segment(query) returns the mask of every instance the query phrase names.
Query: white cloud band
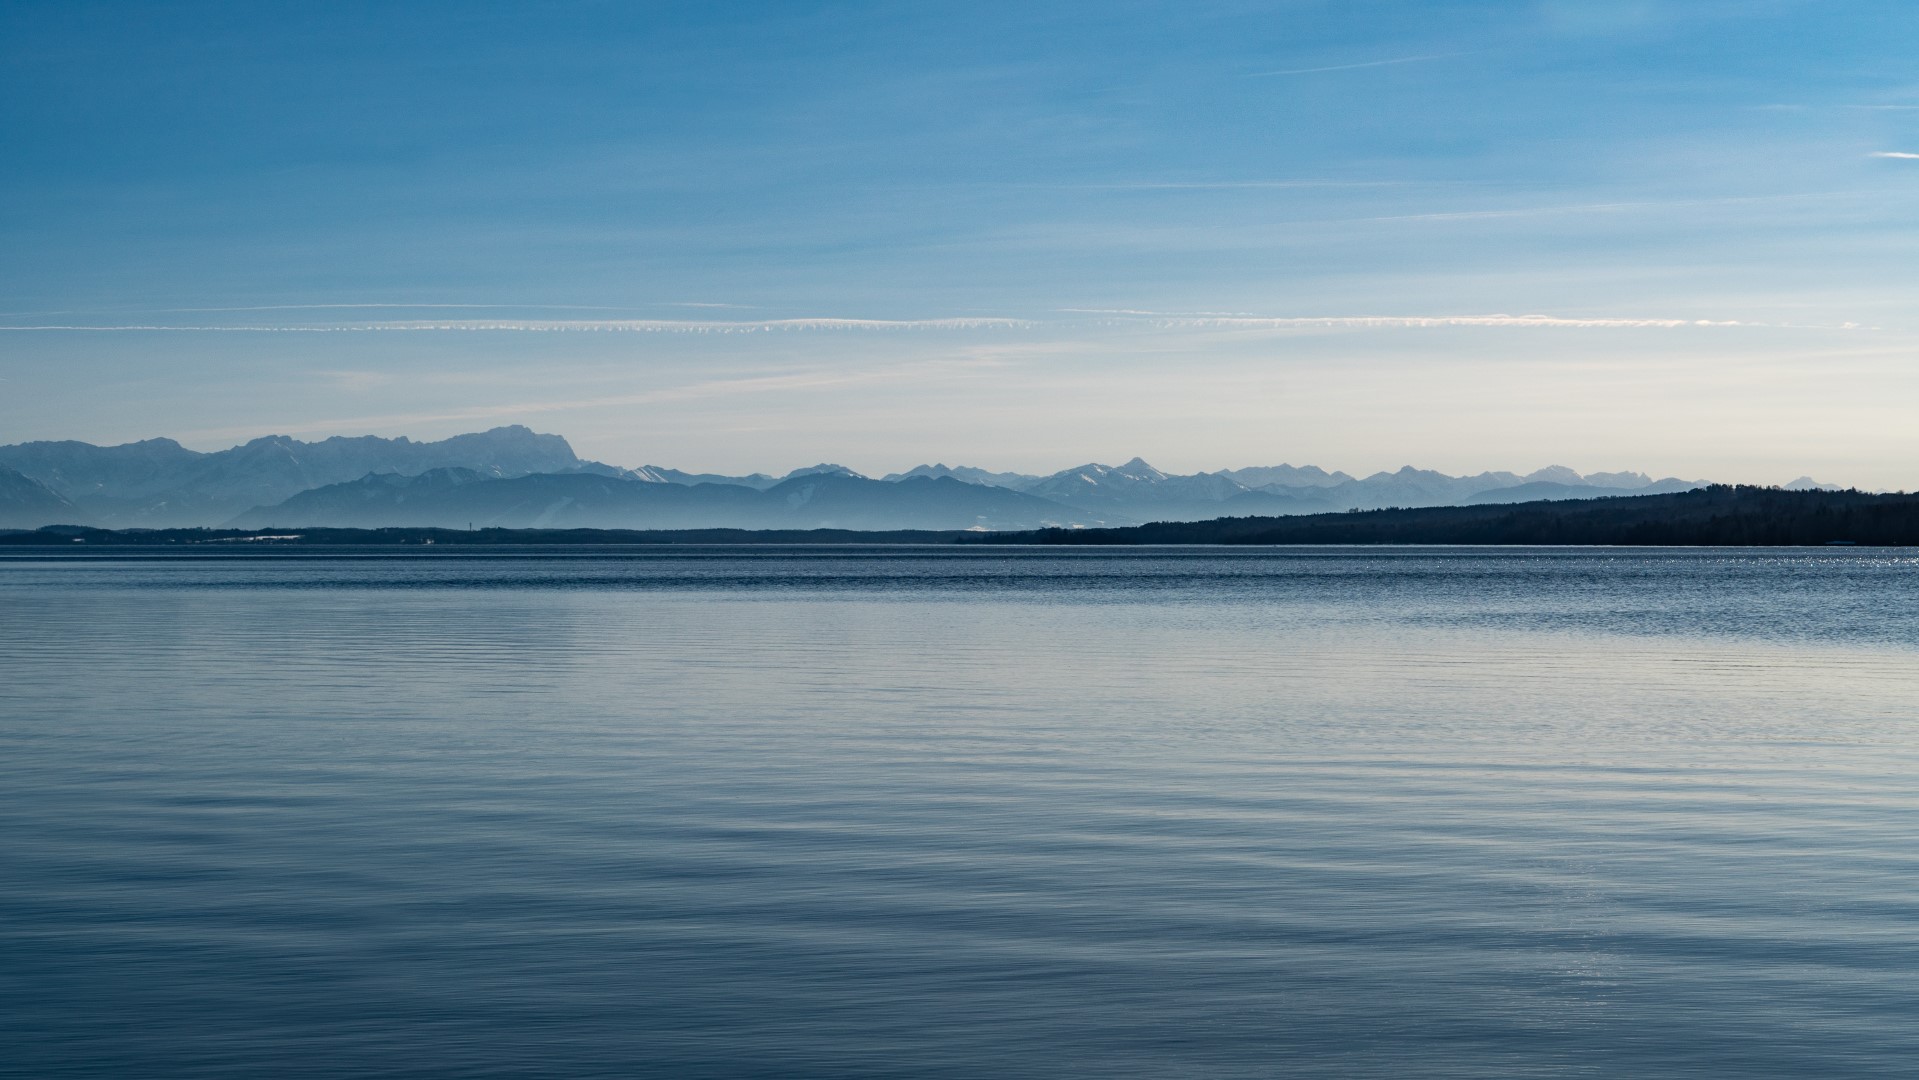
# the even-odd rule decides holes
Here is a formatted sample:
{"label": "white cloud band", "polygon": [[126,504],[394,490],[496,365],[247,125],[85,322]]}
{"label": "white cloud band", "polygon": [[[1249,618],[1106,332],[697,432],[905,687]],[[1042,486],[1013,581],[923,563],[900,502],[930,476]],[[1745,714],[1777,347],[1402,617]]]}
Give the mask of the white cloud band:
{"label": "white cloud band", "polygon": [[[0,332],[195,332],[222,333],[531,332],[702,334],[754,334],[788,332],[849,332],[1031,330],[1089,325],[1071,320],[1059,322],[997,317],[966,317],[896,320],[821,317],[750,321],[618,319],[614,320],[554,320],[476,319],[384,321],[345,324],[221,325],[141,324],[56,324],[0,325]],[[1539,314],[1279,316],[1201,312],[1159,312],[1143,309],[1062,309],[1062,313],[1095,316],[1094,324],[1143,326],[1157,328],[1287,329],[1291,328],[1364,329],[1468,327],[1493,328],[1683,328],[1862,329],[1856,322],[1822,326],[1744,321],[1655,317],[1576,317]]]}
{"label": "white cloud band", "polygon": [[216,325],[120,324],[116,325],[50,324],[0,326],[0,331],[130,331],[323,333],[433,331],[486,332],[490,331],[537,332],[760,333],[787,331],[868,331],[1020,329],[1039,325],[1028,320],[988,317],[961,317],[913,320],[889,320],[838,318],[805,318],[753,321],[677,320],[505,320],[501,319],[384,321],[333,325]]}

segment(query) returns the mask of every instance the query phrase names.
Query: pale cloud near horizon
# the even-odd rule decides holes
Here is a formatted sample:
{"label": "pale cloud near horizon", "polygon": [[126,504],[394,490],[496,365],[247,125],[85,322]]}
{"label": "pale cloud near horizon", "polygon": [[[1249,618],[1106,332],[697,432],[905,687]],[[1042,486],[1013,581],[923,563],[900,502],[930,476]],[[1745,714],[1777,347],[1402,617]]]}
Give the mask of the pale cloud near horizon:
{"label": "pale cloud near horizon", "polygon": [[1291,76],[1345,71],[1426,62],[1473,54],[1468,52],[1449,52],[1333,65],[1246,73],[1243,77],[1252,78]]}
{"label": "pale cloud near horizon", "polygon": [[[1737,338],[1709,332],[1720,343],[1703,353],[1661,326],[1629,354],[1600,344],[1599,337],[1555,336],[1549,364],[1521,338],[1469,326],[1463,333],[1498,334],[1507,342],[1459,364],[1435,365],[1389,344],[1357,352],[1307,339],[1265,343],[1252,335],[1211,354],[1205,378],[1195,378],[1188,337],[1160,333],[1036,343],[1026,334],[938,343],[939,357],[899,364],[884,344],[866,348],[855,367],[831,344],[798,369],[700,373],[703,366],[602,368],[547,367],[543,384],[480,387],[464,401],[447,401],[448,370],[404,375],[356,402],[289,391],[275,411],[246,426],[163,432],[202,450],[271,432],[305,438],[365,434],[437,437],[512,422],[564,433],[584,456],[627,466],[653,462],[725,472],[766,471],[772,464],[835,460],[876,475],[926,458],[1044,473],[1083,460],[1120,460],[1138,454],[1175,473],[1293,459],[1364,473],[1406,464],[1465,473],[1548,463],[1774,483],[1810,471],[1823,479],[1890,487],[1911,483],[1902,472],[1869,468],[1870,456],[1903,457],[1914,443],[1897,422],[1905,386],[1903,347],[1878,337],[1805,339],[1788,355],[1750,355]],[[1858,434],[1848,441],[1793,426],[1792,416],[1842,404],[1856,414]],[[1728,455],[1722,433],[1727,424],[1755,424],[1783,434],[1761,459]],[[1630,445],[1618,443],[1619,415],[1633,415]],[[1862,403],[1849,387],[1879,385],[1880,398]],[[812,421],[828,411],[836,418],[830,427]],[[1132,403],[1155,401],[1151,417]]]}
{"label": "pale cloud near horizon", "polygon": [[[1097,183],[990,185],[1007,187],[1086,191],[1179,191],[1282,190],[1402,188],[1420,186],[1411,181],[1295,178],[1291,179],[1123,181]],[[1444,186],[1444,181],[1428,181],[1424,186]]]}
{"label": "pale cloud near horizon", "polygon": [[625,305],[488,302],[427,302],[372,301],[366,302],[291,303],[235,306],[206,306],[121,309],[71,309],[7,312],[0,312],[0,318],[46,317],[56,315],[118,314],[123,316],[132,315],[200,314],[287,311],[413,310],[418,311],[456,310],[512,311],[600,311],[604,312],[635,311],[651,307],[676,307],[750,309],[756,305],[716,302],[670,301]]}
{"label": "pale cloud near horizon", "polygon": [[[1687,199],[1637,200],[1449,211],[1437,211],[1325,220],[1322,224],[1490,219],[1542,216],[1680,210],[1694,208],[1855,199],[1858,193],[1839,191],[1821,191],[1763,195],[1734,195]],[[1899,157],[1916,156],[1892,153],[1873,155]]]}
{"label": "pale cloud near horizon", "polygon": [[339,333],[439,331],[476,332],[496,331],[529,332],[765,333],[787,331],[865,331],[1021,329],[1036,325],[1028,320],[998,317],[957,317],[905,320],[820,317],[749,321],[629,319],[597,320],[404,320],[335,325],[277,325],[53,324],[0,326],[0,331],[73,332],[192,332]]}
{"label": "pale cloud near horizon", "polygon": [[[628,319],[597,320],[523,320],[499,319],[407,320],[331,325],[266,325],[72,324],[0,325],[0,332],[336,333],[423,332],[762,334],[789,332],[956,331],[1037,330],[1074,324],[1008,317],[966,316],[899,320],[823,317],[751,321]],[[1573,316],[1493,313],[1481,314],[1275,316],[1214,311],[1174,312],[1128,308],[1062,308],[1061,313],[1103,316],[1105,325],[1136,325],[1156,328],[1197,327],[1435,328],[1440,327],[1532,328],[1675,328],[1870,329],[1857,323],[1809,324],[1655,316]]]}
{"label": "pale cloud near horizon", "polygon": [[1741,328],[1850,330],[1867,329],[1852,323],[1821,326],[1780,323],[1698,319],[1574,317],[1493,314],[1487,315],[1298,317],[1222,316],[1171,316],[1155,318],[1154,325],[1164,327],[1205,327],[1262,329],[1311,328],[1427,328],[1450,327],[1614,329]]}

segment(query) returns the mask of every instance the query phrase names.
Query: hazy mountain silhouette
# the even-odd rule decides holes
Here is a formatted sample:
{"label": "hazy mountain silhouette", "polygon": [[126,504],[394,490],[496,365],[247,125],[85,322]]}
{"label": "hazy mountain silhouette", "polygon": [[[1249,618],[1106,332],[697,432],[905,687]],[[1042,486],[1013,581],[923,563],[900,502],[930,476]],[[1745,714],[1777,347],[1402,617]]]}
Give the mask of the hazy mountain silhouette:
{"label": "hazy mountain silhouette", "polygon": [[648,465],[636,470],[646,477],[683,486],[691,486],[701,484],[722,484],[747,487],[757,490],[764,490],[780,482],[782,478],[763,473],[755,473],[744,475],[732,475],[709,473],[691,473],[655,465]]}
{"label": "hazy mountain silhouette", "polygon": [[939,475],[1007,487],[1118,521],[1201,520],[1225,514],[1300,514],[1397,506],[1459,505],[1479,501],[1497,501],[1491,492],[1529,488],[1513,499],[1577,497],[1588,494],[1653,493],[1701,485],[1671,480],[1655,483],[1641,473],[1597,473],[1587,478],[1565,466],[1551,466],[1523,476],[1509,472],[1490,472],[1463,477],[1409,467],[1360,478],[1311,466],[1262,466],[1187,475],[1167,474],[1137,457],[1119,466],[1091,463],[1044,476],[994,472],[963,466],[921,466],[893,477]]}
{"label": "hazy mountain silhouette", "polygon": [[0,461],[50,488],[103,523],[155,527],[216,523],[250,507],[279,502],[299,492],[377,472],[416,474],[443,467],[467,468],[499,477],[571,470],[594,464],[580,461],[563,438],[513,426],[426,443],[375,437],[336,437],[310,443],[283,436],[266,436],[224,451],[201,454],[166,438],[108,447],[78,442],[35,442],[0,448]]}
{"label": "hazy mountain silhouette", "polygon": [[1637,489],[1646,487],[1654,482],[1651,477],[1642,472],[1629,472],[1624,471],[1608,473],[1588,473],[1580,481],[1587,485],[1608,488]]}
{"label": "hazy mountain silhouette", "polygon": [[[1216,505],[1214,513],[1232,516],[1255,515],[1288,515],[1322,513],[1347,508],[1334,499],[1326,497],[1320,489],[1309,487],[1289,487],[1281,485],[1271,485],[1238,494]],[[1203,520],[1198,517],[1189,515],[1189,520]]]}
{"label": "hazy mountain silhouette", "polygon": [[1355,479],[1344,472],[1336,471],[1330,473],[1316,466],[1295,467],[1288,463],[1276,466],[1254,467],[1226,470],[1217,473],[1255,490],[1271,485],[1290,488],[1305,487],[1330,487]]}
{"label": "hazy mountain silhouette", "polygon": [[0,465],[0,528],[36,528],[49,524],[89,524],[89,516],[50,488],[12,468]]}
{"label": "hazy mountain silhouette", "polygon": [[[386,503],[429,501],[445,523],[602,515],[621,524],[667,514],[691,529],[765,518],[766,510],[729,502],[735,495],[638,494],[591,479],[665,488],[728,487],[763,493],[805,477],[829,475],[868,484],[910,484],[939,479],[958,485],[887,493],[856,486],[824,492],[811,514],[837,514],[878,529],[1016,527],[1047,521],[1116,525],[1208,519],[1224,515],[1294,515],[1358,509],[1476,504],[1670,491],[1700,485],[1633,472],[1582,474],[1560,465],[1529,473],[1489,472],[1463,477],[1409,467],[1359,478],[1313,466],[1258,466],[1184,475],[1167,473],[1136,457],[1118,466],[1094,462],[1042,476],[939,463],[871,480],[842,465],[823,463],[776,475],[691,472],[655,465],[628,468],[580,459],[563,437],[513,426],[431,442],[371,437],[335,437],[312,443],[271,435],[222,451],[202,454],[164,438],[106,447],[79,442],[36,442],[0,448],[0,465],[10,466],[72,505],[21,501],[10,521],[37,525],[79,520],[119,527],[212,526],[280,505],[302,513],[384,515]],[[471,482],[455,473],[425,478],[439,470],[464,470],[490,480],[547,477],[514,489],[453,493]],[[296,495],[345,485],[358,495],[335,490],[298,503]],[[797,527],[789,514],[761,527]]]}
{"label": "hazy mountain silhouette", "polygon": [[[1358,480],[1350,478],[1330,485],[1308,486],[1267,485],[1256,490],[1264,494],[1283,495],[1313,509],[1293,512],[1326,512],[1338,510],[1461,505],[1670,492],[1704,486],[1704,481],[1692,482],[1671,478],[1654,482],[1639,473],[1601,473],[1586,477],[1564,466],[1553,466],[1522,476],[1509,472],[1490,472],[1460,477],[1408,466],[1393,472],[1380,472]],[[1233,513],[1262,512],[1249,500],[1234,500]]]}
{"label": "hazy mountain silhouette", "polygon": [[817,465],[795,469],[779,477],[757,472],[745,475],[732,475],[709,473],[688,473],[680,470],[650,465],[636,471],[642,479],[656,479],[674,484],[689,485],[713,483],[747,487],[757,490],[765,490],[785,480],[818,473],[833,473],[860,478],[865,478],[855,471],[842,465],[823,463]]}
{"label": "hazy mountain silhouette", "polygon": [[1119,466],[1091,463],[1056,473],[1021,489],[1027,493],[1107,516],[1143,521],[1216,516],[1223,502],[1249,492],[1249,488],[1225,475],[1203,473],[1185,476],[1167,474],[1136,457]]}
{"label": "hazy mountain silhouette", "polygon": [[696,528],[929,530],[1033,528],[1048,525],[1087,525],[1098,520],[1030,495],[943,478],[918,478],[897,482],[876,481],[842,471],[802,472],[763,491],[740,485],[660,483],[589,474],[539,474],[496,480],[469,469],[437,469],[415,477],[375,474],[297,494],[279,505],[248,510],[228,524],[235,528],[321,526],[371,528],[394,526],[547,528],[670,529]]}
{"label": "hazy mountain silhouette", "polygon": [[1671,477],[1631,489],[1590,484],[1576,484],[1538,481],[1484,491],[1460,501],[1453,505],[1476,505],[1518,503],[1547,500],[1588,499],[1671,493],[1693,489],[1704,485]]}
{"label": "hazy mountain silhouette", "polygon": [[894,481],[916,477],[935,478],[949,476],[964,482],[1023,490],[1046,478],[1040,476],[1013,472],[995,472],[974,467],[962,466],[949,467],[942,463],[930,465],[923,464],[901,473],[888,474],[882,479]]}
{"label": "hazy mountain silhouette", "polygon": [[1838,491],[1843,490],[1840,486],[1822,483],[1809,476],[1802,476],[1784,485],[1784,489],[1791,491],[1805,491],[1809,490],[1824,491]]}

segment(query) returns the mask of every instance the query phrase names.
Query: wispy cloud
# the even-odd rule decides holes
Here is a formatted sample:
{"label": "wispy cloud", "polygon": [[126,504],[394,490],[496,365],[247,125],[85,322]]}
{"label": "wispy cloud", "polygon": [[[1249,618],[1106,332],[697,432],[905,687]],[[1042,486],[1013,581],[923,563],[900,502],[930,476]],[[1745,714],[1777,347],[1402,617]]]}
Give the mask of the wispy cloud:
{"label": "wispy cloud", "polygon": [[1000,185],[1028,189],[1059,189],[1115,191],[1185,191],[1350,189],[1401,188],[1414,185],[1412,181],[1297,178],[1289,179],[1126,181],[1091,183],[1037,184]]}
{"label": "wispy cloud", "polygon": [[628,311],[637,309],[631,306],[482,303],[363,302],[359,303],[323,303],[155,308],[142,310],[152,314],[254,312],[320,310],[407,310],[424,311],[447,310],[536,311]]}
{"label": "wispy cloud", "polygon": [[902,320],[890,320],[834,317],[811,317],[770,320],[667,320],[645,319],[602,320],[421,320],[367,324],[368,329],[397,330],[515,331],[554,332],[738,333],[850,331],[972,330],[1025,328],[1034,325],[1028,320],[998,317],[954,317]]}
{"label": "wispy cloud", "polygon": [[74,332],[203,332],[312,333],[420,332],[614,332],[724,334],[794,332],[954,330],[1017,329],[1036,325],[1028,320],[993,317],[958,317],[910,320],[889,320],[842,318],[805,318],[753,321],[620,319],[612,320],[523,320],[501,319],[406,320],[333,325],[310,325],[44,324],[0,326],[0,331]]}
{"label": "wispy cloud", "polygon": [[1634,329],[1643,328],[1733,328],[1862,329],[1857,324],[1817,327],[1729,320],[1691,319],[1488,314],[1482,315],[1289,317],[1223,316],[1153,318],[1152,325],[1169,328],[1204,327],[1235,329],[1349,328],[1362,329],[1467,327],[1508,328]]}
{"label": "wispy cloud", "polygon": [[1912,160],[1919,160],[1919,153],[1896,151],[1878,151],[1868,155],[1875,158]]}
{"label": "wispy cloud", "polygon": [[653,308],[745,309],[754,306],[733,303],[686,301],[666,301],[621,305],[586,304],[449,302],[441,303],[373,301],[245,305],[92,309],[79,308],[22,312],[0,312],[0,318],[47,317],[57,315],[131,316],[148,315],[244,313],[291,311],[482,311],[502,313],[541,312],[638,312]]}
{"label": "wispy cloud", "polygon": [[1292,76],[1334,72],[1426,62],[1457,57],[1470,54],[1462,52],[1445,53],[1393,58],[1343,64],[1246,73],[1245,77],[1254,78]]}
{"label": "wispy cloud", "polygon": [[[412,320],[333,325],[48,324],[0,326],[0,332],[343,333],[417,333],[430,332],[732,334],[867,332],[1048,330],[1088,325],[1085,320],[1042,320],[996,317],[954,317],[913,320],[810,318],[756,321],[628,320]],[[1221,311],[1179,312],[1131,308],[1061,308],[1059,314],[1096,317],[1094,323],[1112,326],[1280,328],[1432,328],[1436,327],[1633,328],[1730,327],[1812,329],[1861,329],[1857,323],[1827,326],[1663,317],[1575,317],[1535,314],[1269,316]]]}
{"label": "wispy cloud", "polygon": [[1131,316],[1198,317],[1257,317],[1245,312],[1215,311],[1165,311],[1146,309],[1122,308],[1060,308],[1061,313],[1079,314]]}
{"label": "wispy cloud", "polygon": [[1749,107],[1757,110],[1803,112],[1824,109],[1832,109],[1862,111],[1910,111],[1919,110],[1919,104],[1871,103],[1851,103],[1832,105],[1816,105],[1801,103],[1770,103]]}
{"label": "wispy cloud", "polygon": [[1436,221],[1515,218],[1569,215],[1627,213],[1691,208],[1840,200],[1856,197],[1852,192],[1799,192],[1781,195],[1723,196],[1693,199],[1649,200],[1454,211],[1441,211],[1328,220],[1329,224],[1372,222]]}

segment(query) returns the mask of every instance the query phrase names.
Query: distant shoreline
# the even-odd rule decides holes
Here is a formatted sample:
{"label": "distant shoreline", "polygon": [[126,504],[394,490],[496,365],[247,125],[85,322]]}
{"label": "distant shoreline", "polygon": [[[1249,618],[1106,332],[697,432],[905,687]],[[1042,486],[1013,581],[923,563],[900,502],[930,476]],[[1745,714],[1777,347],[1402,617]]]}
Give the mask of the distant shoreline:
{"label": "distant shoreline", "polygon": [[1104,529],[1052,530],[981,537],[973,542],[1113,546],[1172,544],[1247,545],[1596,546],[1635,547],[1812,547],[1835,546],[1904,547],[1919,545],[1919,496],[1718,485],[1684,492],[1640,496],[1480,505],[1382,509],[1276,518],[1233,518]]}
{"label": "distant shoreline", "polygon": [[367,547],[628,546],[872,545],[952,545],[968,534],[959,531],[759,530],[722,529],[654,530],[484,528],[473,530],[395,527],[380,528],[144,529],[111,530],[77,526],[50,526],[30,531],[0,531],[0,548],[159,547],[233,551],[303,547]]}
{"label": "distant shoreline", "polygon": [[574,529],[312,528],[110,530],[70,525],[0,532],[0,548],[158,547],[232,551],[295,547],[708,546],[804,545],[941,546],[1004,545],[1077,546],[1203,545],[1210,546],[1347,546],[1904,547],[1919,546],[1919,495],[1718,486],[1681,493],[1509,504],[1373,510],[1285,517],[1244,517],[1102,529],[1046,529],[1027,532],[695,529],[651,530]]}

